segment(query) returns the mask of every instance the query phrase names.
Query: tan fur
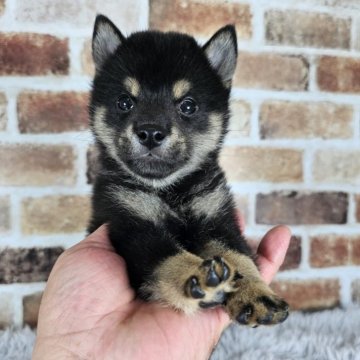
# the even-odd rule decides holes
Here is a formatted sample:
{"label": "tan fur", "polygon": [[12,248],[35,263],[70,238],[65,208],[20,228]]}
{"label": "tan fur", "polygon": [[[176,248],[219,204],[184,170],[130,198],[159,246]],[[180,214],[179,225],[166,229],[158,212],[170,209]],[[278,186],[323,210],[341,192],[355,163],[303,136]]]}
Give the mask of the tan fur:
{"label": "tan fur", "polygon": [[[175,183],[178,179],[183,177],[197,169],[208,153],[216,148],[222,131],[222,115],[218,113],[214,112],[209,115],[209,131],[203,134],[194,136],[193,139],[193,145],[196,153],[193,156],[187,163],[187,164],[167,177],[162,179],[150,179],[144,178],[131,171],[124,163],[120,162],[123,167],[129,172],[141,183],[152,186],[157,189],[165,188],[171,184]],[[178,141],[183,141],[180,137]]]}
{"label": "tan fur", "polygon": [[155,269],[154,276],[156,280],[153,284],[146,285],[143,289],[152,291],[153,299],[164,303],[182,311],[188,314],[192,314],[198,310],[198,304],[199,300],[186,296],[185,289],[185,285],[188,279],[196,273],[197,273],[200,266],[203,261],[204,260],[186,251],[182,251],[178,255],[170,257],[167,259]]}
{"label": "tan fur", "polygon": [[124,81],[124,85],[126,89],[130,94],[131,95],[136,98],[137,97],[139,96],[140,92],[140,85],[138,81],[135,78],[131,77],[127,77]]}
{"label": "tan fur", "polygon": [[245,255],[239,253],[227,248],[218,241],[209,241],[200,255],[204,258],[211,258],[215,256],[221,256],[225,261],[232,269],[236,269],[241,275],[246,276],[253,279],[261,279],[260,273],[257,268],[252,259]]}
{"label": "tan fur", "polygon": [[186,145],[184,137],[182,136],[179,130],[176,126],[174,126],[171,132],[170,139],[169,138],[171,146],[176,146],[180,149],[178,150],[185,152],[186,150]]}
{"label": "tan fur", "polygon": [[[201,258],[186,251],[181,251],[178,255],[170,257],[157,267],[154,273],[156,280],[153,284],[149,284],[143,287],[143,290],[151,290],[154,295],[152,299],[162,302],[175,308],[181,310],[187,314],[191,314],[195,312],[199,309],[199,302],[210,302],[217,301],[217,293],[220,291],[229,292],[233,291],[231,283],[227,282],[220,283],[217,287],[208,287],[205,285],[207,272],[207,269],[201,266],[204,260]],[[205,292],[205,297],[199,299],[195,299],[190,296],[185,286],[188,280],[194,276],[197,278],[201,287]]]}
{"label": "tan fur", "polygon": [[195,155],[192,161],[198,163],[200,159],[202,160],[209,152],[215,149],[218,143],[221,136],[222,130],[222,114],[214,112],[209,114],[209,129],[206,133],[198,134],[194,135],[193,140],[194,147],[196,148]]}
{"label": "tan fur", "polygon": [[[222,293],[227,293],[227,300],[224,306],[232,319],[236,320],[246,307],[250,305],[252,312],[247,319],[248,326],[254,326],[263,321],[274,324],[282,321],[286,318],[288,310],[285,303],[273,293],[271,289],[263,281],[253,261],[247,256],[231,250],[214,240],[210,240],[200,257],[183,250],[177,255],[169,257],[154,270],[154,281],[143,286],[141,290],[152,294],[152,299],[189,314],[196,312],[199,308],[200,302],[209,303],[220,301]],[[213,259],[216,256],[221,256],[231,275],[215,286],[207,286],[206,282],[210,267],[204,265],[204,259]],[[197,279],[197,286],[206,294],[200,299],[194,299],[191,295],[191,290],[189,286],[189,281],[193,276]],[[215,271],[220,277],[223,273],[223,264],[218,261],[215,267]],[[275,307],[266,305],[272,301]],[[240,273],[241,277],[237,279],[236,275]],[[262,299],[266,298],[265,304]]]}
{"label": "tan fur", "polygon": [[180,99],[188,93],[191,88],[191,86],[190,82],[184,79],[183,80],[179,80],[175,82],[172,89],[173,95],[175,100],[179,100]]}
{"label": "tan fur", "polygon": [[[235,320],[244,306],[250,304],[254,307],[254,312],[249,321],[249,325],[253,326],[257,324],[257,319],[265,317],[268,314],[269,310],[262,302],[257,300],[258,298],[266,296],[276,303],[282,301],[274,293],[266,283],[262,280],[259,272],[253,261],[247,256],[226,248],[220,243],[216,241],[210,241],[206,246],[201,254],[202,257],[206,258],[210,258],[214,256],[221,256],[230,269],[231,273],[234,274],[234,271],[238,271],[243,277],[237,283],[238,288],[229,295],[229,298],[225,307],[231,318]],[[274,312],[272,323],[277,323],[284,316],[285,312],[281,310]]]}
{"label": "tan fur", "polygon": [[115,199],[120,204],[127,209],[134,215],[144,220],[154,222],[152,223],[157,224],[164,220],[168,216],[172,216],[177,217],[177,214],[169,208],[169,206],[165,203],[157,196],[153,194],[143,192],[139,190],[133,191],[123,187],[119,186],[113,186],[109,191],[109,196]]}
{"label": "tan fur", "polygon": [[195,152],[192,158],[188,161],[186,165],[173,173],[164,179],[156,180],[138,179],[146,184],[150,184],[156,188],[164,188],[170,184],[176,182],[177,179],[185,176],[198,168],[201,163],[208,154],[211,151],[215,149],[218,143],[219,139],[221,135],[222,127],[222,115],[218,113],[214,112],[209,115],[210,126],[209,131],[203,134],[193,136],[193,144]]}
{"label": "tan fur", "polygon": [[228,197],[228,193],[225,188],[224,184],[220,184],[217,188],[207,194],[198,196],[192,199],[191,204],[190,202],[190,207],[195,216],[199,217],[204,215],[206,218],[210,218],[216,216],[223,207],[224,204]]}
{"label": "tan fur", "polygon": [[[260,280],[256,281],[244,277],[240,288],[229,296],[226,306],[225,305],[226,310],[232,319],[236,320],[236,318],[243,307],[249,304],[253,305],[253,313],[248,322],[249,327],[257,325],[259,319],[264,318],[269,312],[269,310],[264,303],[258,300],[260,298],[265,296],[272,300],[276,305],[282,302],[266,284]],[[285,311],[280,306],[278,310],[273,310],[273,318],[271,322],[273,324],[279,323],[287,312],[287,308]]]}
{"label": "tan fur", "polygon": [[106,109],[103,105],[95,109],[94,118],[93,128],[96,135],[103,143],[107,148],[111,156],[115,159],[120,162],[120,160],[117,154],[116,148],[113,142],[114,136],[115,134],[113,129],[107,125],[105,118],[106,116]]}

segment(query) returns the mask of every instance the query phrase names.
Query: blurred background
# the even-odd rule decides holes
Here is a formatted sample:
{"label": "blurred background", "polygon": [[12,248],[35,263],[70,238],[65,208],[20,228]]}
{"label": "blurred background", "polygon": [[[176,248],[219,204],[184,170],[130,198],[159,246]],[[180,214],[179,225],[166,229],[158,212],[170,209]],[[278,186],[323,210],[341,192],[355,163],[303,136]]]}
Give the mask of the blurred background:
{"label": "blurred background", "polygon": [[294,234],[286,260],[272,286],[290,302],[293,309],[316,310],[360,303],[360,64],[360,2],[356,0],[246,0],[242,1],[164,0],[99,1],[95,0],[0,0],[0,327],[28,324],[35,327],[41,292],[52,266],[62,251],[83,238],[89,215],[89,198],[92,176],[91,136],[88,130],[87,103],[93,69],[90,51],[90,41],[96,12],[106,14],[126,34],[147,28],[180,31],[192,34],[203,44],[218,28],[228,23],[236,24],[239,44],[239,56],[232,96],[232,119],[221,161],[233,188],[237,202],[246,220],[246,235],[255,246],[265,232],[274,224],[283,223],[290,226]]}

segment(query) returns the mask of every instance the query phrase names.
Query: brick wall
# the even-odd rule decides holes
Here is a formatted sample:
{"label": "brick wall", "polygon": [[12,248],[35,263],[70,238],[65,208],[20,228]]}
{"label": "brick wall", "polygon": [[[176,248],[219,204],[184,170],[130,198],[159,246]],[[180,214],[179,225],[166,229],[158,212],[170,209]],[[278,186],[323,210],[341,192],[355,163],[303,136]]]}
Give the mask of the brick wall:
{"label": "brick wall", "polygon": [[274,285],[296,309],[318,309],[360,302],[360,104],[360,3],[356,0],[305,0],[288,2],[277,0],[210,1],[196,0],[135,0],[131,1],[65,0],[0,0],[0,326],[28,324],[34,325],[43,286],[52,265],[61,251],[83,238],[89,211],[89,195],[91,187],[86,176],[91,158],[91,136],[88,131],[86,107],[88,90],[93,70],[90,53],[90,40],[95,13],[101,12],[111,17],[125,33],[149,27],[165,30],[179,30],[195,34],[202,42],[222,25],[231,22],[236,24],[239,41],[239,57],[233,92],[233,119],[221,160],[246,219],[248,236],[254,244],[272,224],[285,223],[290,225],[294,234],[288,255]]}

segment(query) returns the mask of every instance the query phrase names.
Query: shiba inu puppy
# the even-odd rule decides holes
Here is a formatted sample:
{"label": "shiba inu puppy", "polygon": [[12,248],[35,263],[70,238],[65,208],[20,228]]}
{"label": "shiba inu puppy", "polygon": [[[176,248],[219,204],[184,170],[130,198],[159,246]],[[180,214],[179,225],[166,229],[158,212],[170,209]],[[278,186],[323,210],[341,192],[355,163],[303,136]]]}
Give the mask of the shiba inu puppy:
{"label": "shiba inu puppy", "polygon": [[218,164],[218,157],[229,120],[229,94],[237,57],[237,41],[234,26],[228,25],[216,32],[204,46],[200,46],[191,36],[171,32],[143,31],[125,37],[108,18],[100,15],[96,18],[92,44],[93,57],[96,68],[90,104],[91,127],[95,137],[98,156],[98,169],[93,192],[93,210],[89,233],[104,223],[109,223],[109,235],[114,248],[126,261],[131,284],[143,300],[158,301],[189,314],[201,308],[223,306],[235,322],[252,326],[283,322],[288,317],[288,304],[273,293],[261,279],[250,250],[239,230],[234,203],[222,171]]}

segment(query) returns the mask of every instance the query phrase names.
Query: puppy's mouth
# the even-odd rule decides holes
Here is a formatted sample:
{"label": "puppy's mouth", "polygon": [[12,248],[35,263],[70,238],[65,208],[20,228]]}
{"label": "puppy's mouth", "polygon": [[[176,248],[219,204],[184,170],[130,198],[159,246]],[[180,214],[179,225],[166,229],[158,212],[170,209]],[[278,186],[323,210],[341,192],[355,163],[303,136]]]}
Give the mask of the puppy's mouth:
{"label": "puppy's mouth", "polygon": [[148,152],[139,156],[138,159],[144,159],[146,161],[150,161],[159,160],[163,161],[162,157],[158,155],[151,151],[148,151]]}
{"label": "puppy's mouth", "polygon": [[153,179],[159,179],[164,178],[168,176],[176,170],[182,162],[179,163],[179,160],[175,159],[171,159],[157,154],[150,150],[140,155],[129,157],[126,161],[127,166],[133,171],[137,174],[143,177]]}

